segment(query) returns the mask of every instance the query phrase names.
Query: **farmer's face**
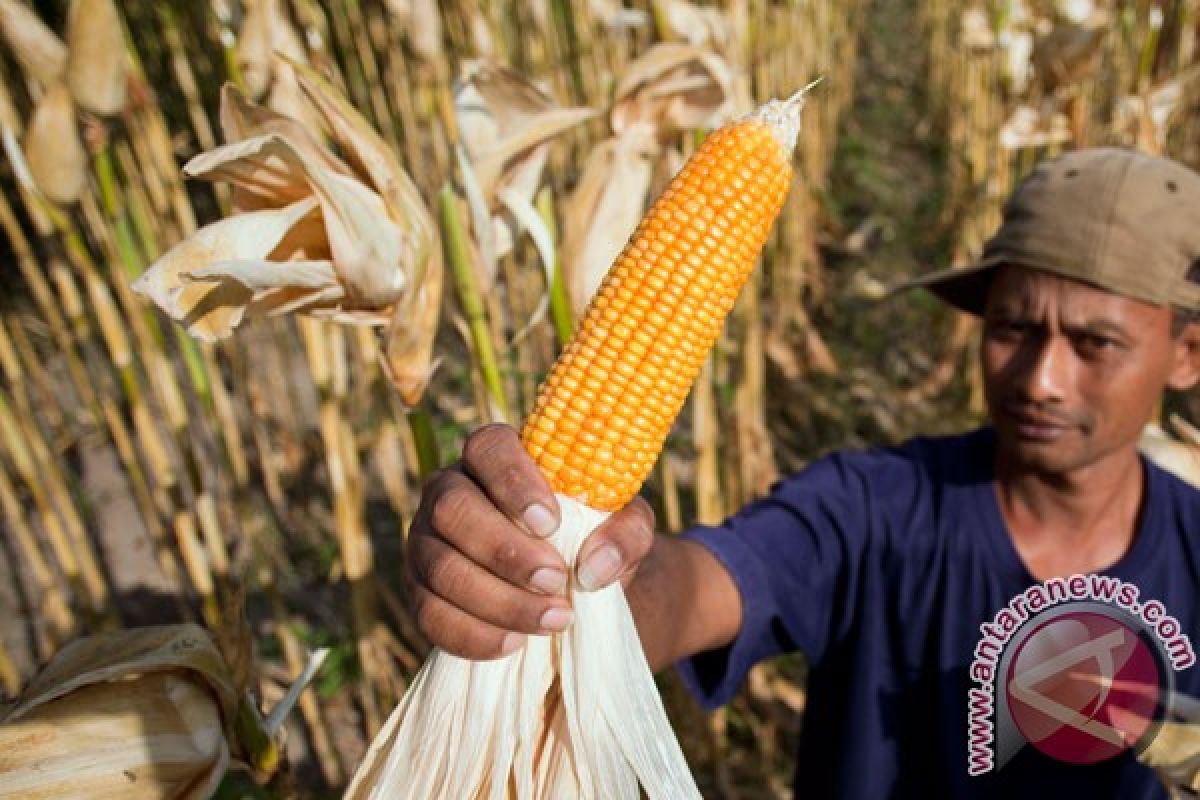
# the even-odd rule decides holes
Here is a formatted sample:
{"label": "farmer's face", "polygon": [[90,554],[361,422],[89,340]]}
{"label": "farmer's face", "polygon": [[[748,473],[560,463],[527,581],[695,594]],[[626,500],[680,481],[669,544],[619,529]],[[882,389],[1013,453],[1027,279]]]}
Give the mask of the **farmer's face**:
{"label": "farmer's face", "polygon": [[1199,367],[1196,324],[1175,340],[1171,335],[1171,311],[1034,269],[1003,266],[990,285],[984,316],[982,359],[985,393],[1002,454],[1014,463],[1048,475],[1061,475],[1099,463],[1113,454],[1131,451],[1167,385],[1184,390],[1195,383]]}

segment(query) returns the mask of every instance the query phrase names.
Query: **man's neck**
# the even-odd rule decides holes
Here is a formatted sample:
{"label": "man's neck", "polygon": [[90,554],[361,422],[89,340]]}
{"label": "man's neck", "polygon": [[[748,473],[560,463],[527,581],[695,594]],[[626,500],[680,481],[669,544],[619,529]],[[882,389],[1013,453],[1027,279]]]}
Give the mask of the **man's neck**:
{"label": "man's neck", "polygon": [[1006,462],[1002,454],[997,456],[995,485],[1000,508],[1016,550],[1033,576],[1038,579],[1102,570],[1118,562],[1133,543],[1144,490],[1144,476],[1136,449],[1131,447],[1100,462],[1067,474],[1047,475]]}

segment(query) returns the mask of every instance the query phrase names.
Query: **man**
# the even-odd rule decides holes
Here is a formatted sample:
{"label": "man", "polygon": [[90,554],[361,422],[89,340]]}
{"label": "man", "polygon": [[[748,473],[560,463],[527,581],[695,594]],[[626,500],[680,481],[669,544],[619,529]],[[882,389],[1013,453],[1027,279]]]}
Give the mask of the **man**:
{"label": "man", "polygon": [[[1014,194],[980,264],[915,281],[959,308],[983,317],[981,360],[991,425],[961,436],[916,439],[894,449],[834,453],[784,481],[719,527],[697,527],[679,539],[653,534],[653,514],[641,499],[614,515],[583,545],[574,578],[584,590],[623,581],[649,662],[656,669],[677,662],[688,685],[708,707],[728,701],[753,663],[798,648],[812,664],[796,784],[797,797],[879,798],[984,797],[1165,797],[1163,787],[1137,758],[1176,694],[1200,695],[1193,642],[1200,642],[1200,493],[1140,458],[1135,446],[1164,389],[1187,390],[1200,379],[1200,329],[1189,316],[1200,308],[1200,288],[1187,279],[1200,258],[1200,176],[1171,161],[1114,149],[1082,150],[1042,164]],[[491,425],[468,437],[461,467],[442,472],[429,483],[410,535],[406,567],[422,631],[444,649],[472,658],[494,658],[516,649],[526,636],[561,630],[571,623],[565,563],[542,538],[557,526],[557,503],[510,428]]]}

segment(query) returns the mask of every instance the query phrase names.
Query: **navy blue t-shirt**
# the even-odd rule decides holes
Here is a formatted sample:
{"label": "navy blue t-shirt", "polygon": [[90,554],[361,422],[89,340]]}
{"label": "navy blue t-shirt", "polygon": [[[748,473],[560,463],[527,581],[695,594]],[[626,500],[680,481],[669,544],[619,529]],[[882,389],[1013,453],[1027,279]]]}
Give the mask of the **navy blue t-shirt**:
{"label": "navy blue t-shirt", "polygon": [[[1002,766],[978,777],[969,775],[968,692],[976,684],[970,672],[984,623],[992,623],[1011,600],[1037,583],[1018,556],[1000,511],[993,483],[994,432],[987,427],[961,436],[916,439],[896,448],[833,454],[776,485],[768,497],[752,504],[720,526],[693,528],[686,536],[707,546],[731,573],[742,596],[744,620],[733,644],[679,663],[684,680],[706,707],[727,703],[755,662],[797,649],[808,656],[810,671],[796,777],[796,797],[855,799],[969,797],[1021,798],[1166,798],[1152,771],[1138,763],[1131,751],[1091,765],[1067,764],[1026,745]],[[1121,560],[1103,573],[1138,587],[1143,604],[1155,599],[1181,625],[1172,652],[1181,658],[1172,674],[1176,691],[1200,697],[1200,666],[1183,667],[1182,648],[1200,641],[1200,492],[1143,459],[1147,491],[1133,544]]]}

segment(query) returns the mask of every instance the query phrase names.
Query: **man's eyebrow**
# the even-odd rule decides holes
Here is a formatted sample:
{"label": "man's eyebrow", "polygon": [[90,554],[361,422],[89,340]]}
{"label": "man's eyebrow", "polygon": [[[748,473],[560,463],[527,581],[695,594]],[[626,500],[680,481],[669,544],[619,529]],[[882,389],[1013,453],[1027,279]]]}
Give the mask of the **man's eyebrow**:
{"label": "man's eyebrow", "polygon": [[1101,318],[1096,319],[1086,320],[1080,323],[1068,326],[1070,330],[1076,331],[1082,333],[1100,335],[1110,335],[1122,338],[1127,338],[1129,334],[1125,327],[1113,321]]}

